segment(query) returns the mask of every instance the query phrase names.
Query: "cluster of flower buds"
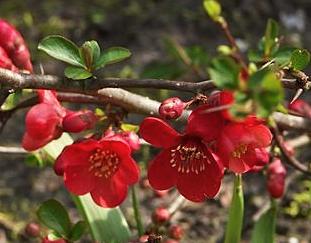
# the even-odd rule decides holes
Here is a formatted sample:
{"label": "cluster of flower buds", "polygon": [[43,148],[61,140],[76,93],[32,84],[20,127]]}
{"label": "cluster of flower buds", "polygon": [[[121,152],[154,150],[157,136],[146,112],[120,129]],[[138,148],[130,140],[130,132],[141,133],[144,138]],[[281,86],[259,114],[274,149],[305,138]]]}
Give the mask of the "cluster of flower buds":
{"label": "cluster of flower buds", "polygon": [[280,198],[284,195],[285,186],[286,170],[284,166],[279,158],[274,158],[274,160],[268,165],[267,174],[267,188],[269,193],[272,198]]}

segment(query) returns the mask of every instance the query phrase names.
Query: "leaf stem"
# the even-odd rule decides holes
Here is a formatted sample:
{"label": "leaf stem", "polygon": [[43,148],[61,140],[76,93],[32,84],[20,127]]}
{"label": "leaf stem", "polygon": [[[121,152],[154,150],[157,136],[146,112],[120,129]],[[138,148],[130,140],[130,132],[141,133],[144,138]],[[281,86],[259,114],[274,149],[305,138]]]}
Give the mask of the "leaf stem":
{"label": "leaf stem", "polygon": [[144,228],[142,223],[140,211],[139,202],[137,199],[136,190],[134,185],[131,190],[132,198],[132,204],[134,212],[134,215],[138,232],[138,235],[141,236],[144,234]]}

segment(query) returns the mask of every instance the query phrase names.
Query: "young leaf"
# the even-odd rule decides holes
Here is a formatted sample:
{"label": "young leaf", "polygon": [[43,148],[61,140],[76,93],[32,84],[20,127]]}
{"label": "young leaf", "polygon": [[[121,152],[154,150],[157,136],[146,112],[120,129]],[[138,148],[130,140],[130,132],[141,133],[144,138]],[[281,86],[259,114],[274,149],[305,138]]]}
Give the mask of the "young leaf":
{"label": "young leaf", "polygon": [[124,131],[129,132],[133,132],[137,133],[139,129],[139,126],[131,124],[126,123],[122,123],[121,125],[121,129]]}
{"label": "young leaf", "polygon": [[39,208],[37,212],[38,217],[41,222],[46,226],[51,229],[55,231],[62,236],[66,238],[70,235],[71,224],[68,213],[61,203],[53,199],[50,199],[50,200],[43,202]]}
{"label": "young leaf", "polygon": [[238,80],[239,68],[237,64],[230,58],[226,57],[220,57],[222,58],[217,58],[212,61],[212,67],[208,69],[208,71],[212,79],[216,85],[217,87],[222,88],[231,89],[235,89],[238,85]]}
{"label": "young leaf", "polygon": [[73,66],[69,66],[65,69],[64,73],[66,77],[75,80],[79,80],[86,79],[92,76],[92,73],[89,72],[83,68]]}
{"label": "young leaf", "polygon": [[100,48],[97,42],[93,40],[92,41],[88,41],[84,43],[80,49],[81,53],[81,57],[82,56],[86,66],[89,69],[87,70],[92,70],[93,68],[93,64],[96,63],[100,55]]}
{"label": "young leaf", "polygon": [[98,59],[96,63],[95,64],[95,69],[101,68],[105,66],[106,65],[116,63],[121,61],[131,56],[131,52],[127,49],[122,47],[112,47],[105,50],[104,51]]}
{"label": "young leaf", "polygon": [[297,49],[292,53],[291,58],[291,64],[294,69],[301,70],[303,69],[309,64],[310,60],[310,53],[305,49]]}
{"label": "young leaf", "polygon": [[76,241],[80,239],[86,230],[87,226],[87,225],[84,221],[80,221],[76,223],[72,228],[70,235],[70,240],[72,241]]}
{"label": "young leaf", "polygon": [[291,61],[291,58],[293,51],[296,49],[292,47],[282,47],[284,48],[280,48],[277,52],[273,54],[273,58],[275,62],[276,63],[281,67],[283,67],[289,65]]}
{"label": "young leaf", "polygon": [[43,51],[45,52],[52,57],[77,67],[86,67],[84,66],[84,62],[82,59],[80,55],[79,49],[73,42],[69,40],[64,37],[57,35],[52,35],[45,38],[39,43],[38,48],[38,49]]}
{"label": "young leaf", "polygon": [[263,214],[256,223],[251,237],[251,243],[274,243],[275,241],[275,230],[276,218],[277,210],[276,205],[272,205],[270,209]]}
{"label": "young leaf", "polygon": [[278,24],[275,20],[271,19],[269,19],[267,24],[265,33],[264,42],[264,52],[265,56],[269,56],[270,55],[273,48],[276,44],[277,42],[277,38],[279,34],[279,28]]}
{"label": "young leaf", "polygon": [[203,5],[205,10],[212,19],[215,20],[220,16],[221,12],[221,5],[215,0],[204,0]]}

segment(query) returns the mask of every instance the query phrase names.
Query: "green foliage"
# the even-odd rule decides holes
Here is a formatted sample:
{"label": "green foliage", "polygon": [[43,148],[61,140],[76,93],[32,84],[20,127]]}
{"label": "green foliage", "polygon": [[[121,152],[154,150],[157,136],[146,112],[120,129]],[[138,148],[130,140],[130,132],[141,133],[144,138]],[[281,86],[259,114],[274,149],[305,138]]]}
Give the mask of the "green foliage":
{"label": "green foliage", "polygon": [[87,228],[87,224],[83,221],[79,221],[75,224],[74,224],[71,230],[69,239],[72,241],[76,241],[80,239],[86,230]]}
{"label": "green foliage", "polygon": [[279,103],[283,101],[284,95],[284,91],[280,80],[276,76],[273,72],[267,69],[263,69],[255,73],[250,77],[249,82],[249,87],[252,92],[253,98],[257,106],[257,114],[262,117],[267,117],[271,112],[275,110]]}
{"label": "green foliage", "polygon": [[131,124],[126,123],[122,123],[121,125],[121,129],[124,131],[134,132],[137,133],[139,129],[139,126]]}
{"label": "green foliage", "polygon": [[57,233],[63,237],[67,239],[70,236],[71,224],[68,213],[61,203],[53,199],[50,199],[50,200],[43,202],[39,208],[37,212],[37,213],[39,219],[44,225],[53,230]]}
{"label": "green foliage", "polygon": [[217,19],[221,14],[221,6],[219,2],[215,0],[204,0],[203,3],[204,8],[207,13],[213,20],[217,20]]}
{"label": "green foliage", "polygon": [[273,19],[269,19],[267,24],[264,39],[264,55],[269,57],[273,49],[278,43],[279,27],[278,23],[274,20]]}
{"label": "green foliage", "polygon": [[278,64],[281,68],[287,66],[289,66],[291,62],[291,59],[293,51],[297,49],[296,48],[290,47],[283,47],[281,48],[272,55],[274,56],[272,56],[276,64]]}
{"label": "green foliage", "polygon": [[292,52],[291,59],[291,65],[294,69],[298,70],[302,70],[303,69],[309,64],[310,60],[310,53],[305,49],[296,49],[296,50]]}
{"label": "green foliage", "polygon": [[208,71],[212,79],[213,80],[217,87],[227,89],[233,89],[231,90],[238,88],[239,82],[238,76],[239,74],[239,67],[235,62],[234,60],[228,57],[220,57],[214,59],[210,68],[208,68]]}
{"label": "green foliage", "polygon": [[274,243],[275,241],[275,230],[276,222],[277,210],[277,206],[275,202],[273,202],[270,208],[264,213],[263,213],[259,219],[256,223],[251,236],[251,243]]}
{"label": "green foliage", "polygon": [[56,35],[52,35],[43,39],[39,44],[38,49],[43,51],[54,58],[64,62],[70,65],[65,70],[65,76],[72,79],[77,80],[85,79],[92,77],[94,71],[104,67],[105,65],[112,64],[119,62],[127,58],[131,55],[130,51],[125,48],[121,47],[112,47],[105,50],[101,53],[100,47],[96,41],[86,41],[80,48],[75,44],[71,41],[62,36]]}

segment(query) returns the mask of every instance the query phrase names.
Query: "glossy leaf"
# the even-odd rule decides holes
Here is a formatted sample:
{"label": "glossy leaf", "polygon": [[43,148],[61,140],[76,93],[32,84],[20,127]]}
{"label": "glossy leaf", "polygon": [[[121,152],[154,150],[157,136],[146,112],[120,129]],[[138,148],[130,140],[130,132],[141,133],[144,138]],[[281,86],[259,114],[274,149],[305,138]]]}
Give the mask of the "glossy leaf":
{"label": "glossy leaf", "polygon": [[50,199],[50,200],[43,202],[40,206],[37,212],[40,222],[41,222],[46,226],[51,229],[55,231],[62,236],[67,237],[69,236],[71,227],[71,224],[68,213],[61,203],[53,199]]}
{"label": "glossy leaf", "polygon": [[237,64],[230,58],[224,57],[220,57],[222,58],[217,58],[212,61],[212,65],[208,70],[209,73],[216,86],[220,88],[230,89],[234,89],[238,87],[238,80],[239,68]]}
{"label": "glossy leaf", "polygon": [[309,64],[310,60],[310,53],[305,49],[297,49],[292,53],[291,58],[291,64],[294,69],[301,70],[303,69]]}
{"label": "glossy leaf", "polygon": [[219,17],[221,13],[221,5],[215,0],[204,0],[203,5],[205,10],[208,14],[213,20],[217,19],[217,17]]}
{"label": "glossy leaf", "polygon": [[45,52],[52,57],[74,66],[81,67],[85,67],[84,62],[80,55],[79,49],[73,42],[69,40],[64,37],[57,35],[52,35],[43,39],[39,44],[38,49],[43,51]]}
{"label": "glossy leaf", "polygon": [[251,237],[251,243],[275,243],[275,231],[276,221],[277,209],[276,204],[272,205],[270,209],[265,212],[259,219],[256,223],[253,231]]}
{"label": "glossy leaf", "polygon": [[70,234],[70,240],[72,241],[76,241],[80,239],[85,232],[86,231],[87,225],[84,221],[80,221],[78,222],[73,226],[71,231]]}
{"label": "glossy leaf", "polygon": [[95,64],[95,69],[101,68],[105,66],[106,65],[116,63],[121,61],[131,56],[131,52],[127,49],[122,47],[112,47],[103,51],[103,52],[100,56]]}
{"label": "glossy leaf", "polygon": [[89,72],[83,68],[73,66],[69,66],[65,69],[64,73],[66,77],[75,80],[79,80],[86,79],[92,77],[92,73]]}
{"label": "glossy leaf", "polygon": [[93,66],[93,64],[97,62],[100,56],[100,48],[97,42],[98,41],[91,40],[93,41],[88,41],[84,43],[80,49],[82,57],[88,70],[92,70]]}
{"label": "glossy leaf", "polygon": [[277,52],[273,54],[273,58],[278,65],[282,67],[287,66],[290,64],[293,51],[296,49],[292,47],[282,47],[284,48],[280,48]]}

